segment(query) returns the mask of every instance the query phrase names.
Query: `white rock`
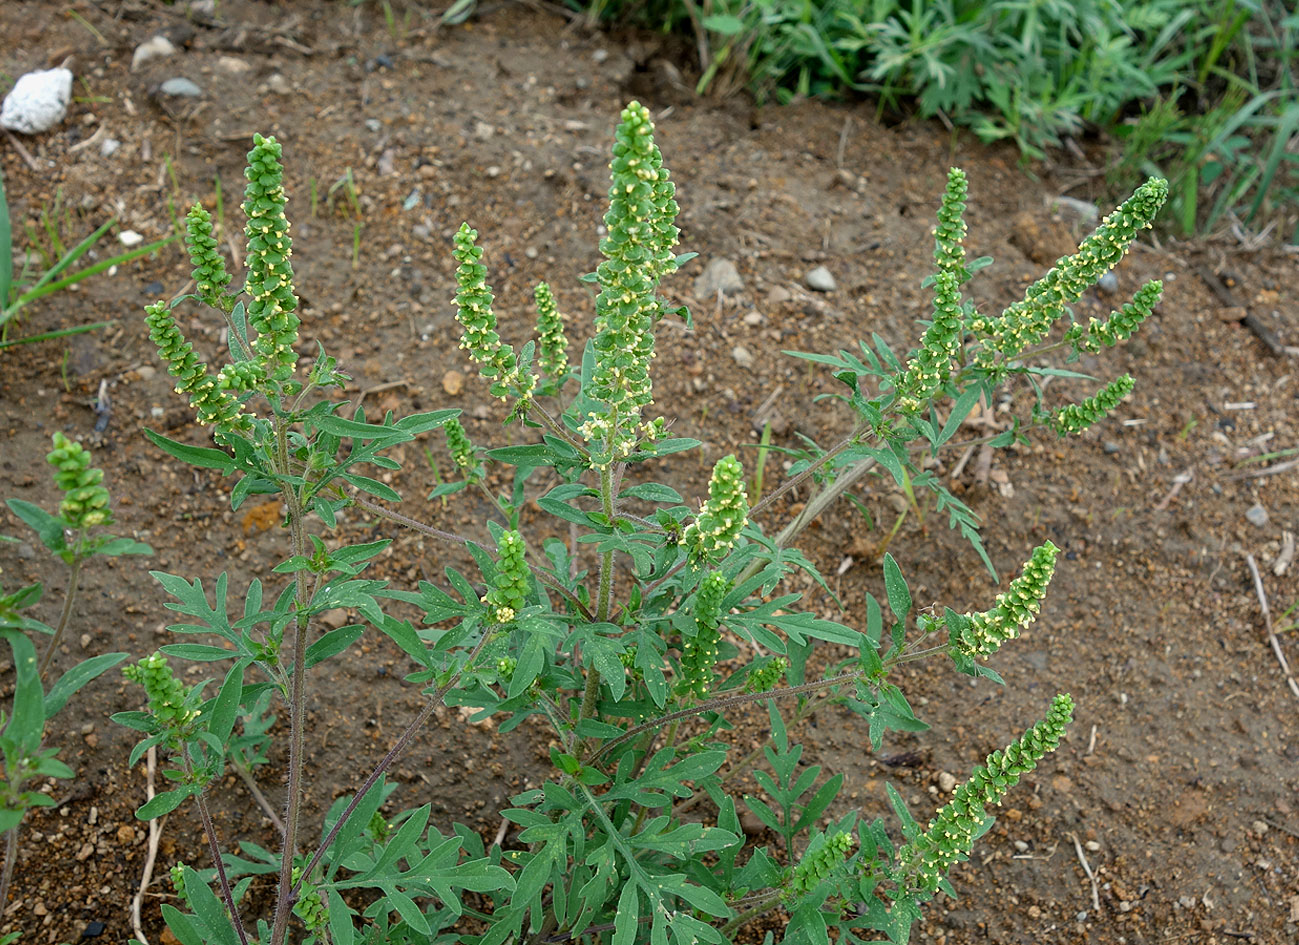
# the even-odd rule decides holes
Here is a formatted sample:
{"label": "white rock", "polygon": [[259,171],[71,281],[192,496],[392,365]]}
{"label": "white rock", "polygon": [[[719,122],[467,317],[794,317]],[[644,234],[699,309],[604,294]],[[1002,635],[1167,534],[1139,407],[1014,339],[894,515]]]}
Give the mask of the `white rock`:
{"label": "white rock", "polygon": [[244,60],[231,56],[222,56],[217,59],[216,64],[217,68],[226,73],[232,75],[240,75],[251,71],[252,66]]}
{"label": "white rock", "polygon": [[939,789],[942,793],[947,794],[952,792],[956,786],[957,780],[953,775],[945,771],[939,773],[937,780]]}
{"label": "white rock", "polygon": [[120,233],[118,237],[119,241],[126,247],[130,248],[138,245],[143,242],[143,236],[137,232],[132,230],[125,230]]}
{"label": "white rock", "polygon": [[733,348],[732,355],[734,360],[741,368],[748,369],[754,365],[754,357],[750,351],[742,345],[738,345]]}
{"label": "white rock", "polygon": [[114,138],[108,138],[101,143],[100,150],[101,155],[105,157],[110,157],[119,150],[121,146],[121,142]]}
{"label": "white rock", "polygon": [[162,95],[180,98],[196,98],[202,95],[201,88],[190,79],[183,77],[173,77],[163,82],[159,90]]}
{"label": "white rock", "polygon": [[805,280],[808,287],[816,291],[828,292],[836,290],[837,284],[833,276],[825,266],[819,266],[807,273]]}
{"label": "white rock", "polygon": [[132,59],[131,71],[136,72],[146,63],[151,60],[169,57],[176,53],[176,48],[165,36],[155,35],[137,47],[134,52]]}
{"label": "white rock", "polygon": [[24,134],[39,134],[55,126],[64,118],[71,93],[73,77],[71,71],[64,67],[28,73],[20,77],[0,107],[0,126]]}

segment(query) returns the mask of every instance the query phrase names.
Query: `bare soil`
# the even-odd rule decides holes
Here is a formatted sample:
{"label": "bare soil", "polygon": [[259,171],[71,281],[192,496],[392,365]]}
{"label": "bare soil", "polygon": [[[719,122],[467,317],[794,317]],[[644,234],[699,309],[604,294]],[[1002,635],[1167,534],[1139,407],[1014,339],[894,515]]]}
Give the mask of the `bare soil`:
{"label": "bare soil", "polygon": [[[1026,177],[1013,154],[928,125],[881,126],[868,103],[756,108],[743,99],[694,100],[689,52],[654,34],[596,34],[537,4],[486,4],[481,18],[445,30],[423,9],[394,2],[391,24],[376,3],[221,1],[218,17],[186,16],[183,4],[9,2],[0,9],[1,69],[13,76],[75,56],[76,102],[56,131],[0,149],[16,229],[35,221],[61,190],[73,240],[109,217],[153,240],[196,198],[213,208],[219,180],[230,247],[241,256],[239,193],[252,132],[274,133],[283,142],[305,332],[337,354],[372,407],[405,411],[459,406],[480,444],[519,442],[457,351],[449,237],[464,218],[480,230],[506,338],[527,339],[534,283],[549,279],[581,342],[593,303],[579,276],[594,269],[611,131],[621,106],[638,97],[655,112],[659,143],[680,189],[682,248],[701,254],[664,289],[693,307],[697,329],[664,328],[656,364],[657,401],[678,432],[706,442],[700,456],[653,472],[696,498],[716,457],[753,443],[769,418],[777,445],[797,446],[799,433],[826,444],[849,423],[843,410],[812,398],[835,387],[827,372],[780,352],[837,350],[874,331],[905,350],[926,310],[933,213],[950,164],[970,175],[969,250],[997,261],[972,284],[981,305],[999,310],[1085,231],[1047,206],[1056,194],[1097,200],[1099,176],[1079,166]],[[841,804],[883,815],[886,781],[897,785],[921,817],[941,804],[940,775],[957,778],[1043,713],[1055,691],[1072,692],[1079,709],[1068,741],[1012,793],[995,827],[953,879],[962,898],[933,908],[916,938],[929,943],[1286,943],[1299,931],[1299,710],[1274,657],[1244,555],[1257,559],[1274,621],[1299,597],[1296,569],[1275,566],[1299,517],[1299,474],[1244,461],[1298,445],[1295,355],[1271,350],[1239,318],[1243,309],[1287,345],[1299,345],[1295,255],[1227,240],[1177,245],[1147,238],[1117,273],[1120,296],[1159,276],[1168,286],[1158,314],[1131,344],[1083,367],[1105,379],[1130,370],[1138,388],[1111,420],[1080,438],[968,458],[944,454],[938,466],[982,518],[990,555],[1005,578],[1046,538],[1064,550],[1042,618],[993,662],[1009,686],[975,685],[937,663],[908,667],[900,680],[932,731],[891,739],[877,757],[853,716],[829,710],[804,727],[807,761],[847,773]],[[102,651],[153,652],[170,617],[150,568],[210,579],[224,570],[239,589],[286,554],[276,508],[229,509],[230,481],[180,467],[147,443],[144,427],[205,443],[150,347],[140,309],[186,286],[190,267],[178,245],[25,310],[18,335],[118,318],[112,329],[0,353],[0,495],[56,505],[43,456],[56,429],[91,446],[116,499],[117,531],[151,543],[156,556],[93,563],[58,668]],[[32,943],[128,938],[148,837],[132,812],[145,799],[145,766],[125,766],[133,735],[107,720],[139,699],[114,671],[88,688],[49,733],[79,778],[48,785],[58,805],[24,821],[14,893],[0,924]],[[445,712],[397,767],[398,800],[495,836],[505,798],[548,775],[545,749],[525,727],[506,737]],[[420,701],[392,644],[368,638],[315,689],[309,802],[316,816],[380,756]],[[858,623],[866,592],[883,593],[878,552],[901,500],[883,479],[857,489],[877,527],[841,503],[807,533],[806,547]],[[940,516],[909,516],[891,545],[919,602],[985,608],[998,588]],[[453,551],[355,514],[344,534],[395,539],[377,575],[407,584],[456,560]],[[169,817],[143,918],[150,941],[172,941],[159,921],[171,862],[209,863],[193,814]],[[435,479],[418,447],[393,480],[417,517],[474,535],[483,531],[484,509],[422,503]],[[38,544],[0,545],[6,587],[45,581],[41,616],[53,623],[67,577]],[[269,823],[234,778],[217,794],[222,842],[271,841]],[[693,297],[694,277],[717,256],[736,261],[745,289],[725,301]],[[217,358],[220,326],[198,313],[181,321],[203,356]],[[131,70],[132,51],[161,32],[179,51]],[[158,85],[178,75],[196,82],[200,99],[160,97]],[[836,291],[810,292],[803,276],[818,264],[834,273]],[[90,406],[103,385],[113,410],[103,430]],[[1084,320],[1116,302],[1093,292],[1077,310]],[[359,195],[358,218],[338,183],[350,171]],[[1223,277],[1231,300],[1210,292],[1201,271]],[[260,777],[272,798],[280,793],[279,764]],[[1299,663],[1299,635],[1288,631],[1280,642]],[[784,502],[764,525],[777,528],[793,506]]]}

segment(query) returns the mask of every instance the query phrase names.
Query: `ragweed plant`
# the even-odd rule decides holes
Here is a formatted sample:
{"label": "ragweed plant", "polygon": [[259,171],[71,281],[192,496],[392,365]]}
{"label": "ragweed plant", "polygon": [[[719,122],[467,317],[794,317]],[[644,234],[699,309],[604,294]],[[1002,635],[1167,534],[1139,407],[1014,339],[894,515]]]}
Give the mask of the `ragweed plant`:
{"label": "ragweed plant", "polygon": [[[299,325],[278,143],[257,137],[248,163],[249,278],[232,294],[201,209],[188,216],[198,295],[148,307],[149,331],[216,446],[191,446],[151,433],[153,442],[178,459],[235,476],[233,507],[254,493],[279,494],[289,548],[274,572],[285,585],[232,589],[225,573],[213,582],[154,572],[186,620],[173,631],[216,635],[220,644],[172,643],[128,672],[144,686],[149,708],[120,718],[168,753],[173,786],[138,812],[147,819],[194,799],[208,835],[213,881],[182,864],[172,872],[183,897],[161,910],[184,945],[305,942],[632,943],[730,943],[753,921],[780,909],[786,942],[905,940],[920,911],[991,821],[988,808],[1062,740],[1073,702],[1058,695],[1045,718],[980,768],[923,830],[897,801],[899,828],[836,801],[844,776],[804,767],[788,724],[837,703],[863,718],[862,744],[878,751],[888,730],[924,730],[890,673],[903,662],[947,654],[960,672],[999,681],[987,660],[1038,616],[1057,558],[1046,542],[987,611],[919,613],[894,557],[883,557],[884,606],[869,594],[863,612],[836,622],[807,611],[800,593],[778,590],[794,570],[821,576],[792,544],[807,516],[768,536],[772,500],[811,476],[822,486],[812,505],[823,509],[852,471],[877,464],[901,483],[931,489],[979,550],[974,514],[912,460],[914,443],[941,450],[976,404],[1006,382],[1053,371],[1041,358],[1058,347],[1068,356],[1128,337],[1158,299],[1152,288],[1103,324],[1048,337],[1087,283],[1115,264],[1162,200],[1163,183],[1153,180],[1017,303],[996,317],[979,312],[961,288],[985,262],[964,257],[966,178],[953,170],[939,211],[933,315],[916,350],[899,359],[879,337],[855,354],[804,356],[833,366],[859,422],[842,444],[810,454],[799,473],[751,507],[741,463],[730,455],[715,464],[703,501],[630,473],[701,445],[670,435],[654,408],[652,366],[658,322],[690,314],[659,297],[660,281],[678,267],[675,193],[644,106],[630,104],[616,130],[602,252],[593,336],[570,371],[563,325],[549,285],[537,288],[538,340],[516,348],[501,338],[479,234],[465,222],[453,238],[461,346],[532,442],[493,449],[475,447],[452,410],[372,422],[346,402],[317,395],[348,380],[323,351],[307,371],[297,365]],[[371,627],[409,655],[425,704],[353,793],[336,801],[313,840],[300,809],[309,699],[322,662],[341,655]],[[503,734],[532,718],[549,729],[551,770],[500,813],[509,827],[491,846],[465,825],[433,822],[431,802],[399,797],[384,775],[441,703],[497,720]],[[288,781],[278,849],[243,842],[246,859],[221,851],[206,802],[225,768],[237,718],[261,719],[277,700],[287,709]],[[390,508],[401,494],[364,471],[398,469],[390,449],[440,426],[459,481],[438,483],[434,497],[480,488],[500,517],[475,536],[459,536]],[[468,548],[476,575],[445,567],[447,585],[400,589],[362,575],[388,540],[348,545],[335,530],[345,506]],[[996,446],[1039,432],[1072,432],[1101,418],[1127,389],[1125,380],[1076,405],[1037,404]],[[229,325],[230,363],[214,372],[182,337],[172,311],[195,297]],[[737,711],[757,702],[768,707],[771,742],[742,757],[729,737]],[[229,665],[221,681],[184,686],[170,673],[165,656]],[[254,875],[278,874],[272,908],[256,916],[241,898]],[[856,654],[814,678],[807,657],[823,641]],[[781,840],[773,847],[746,838],[739,820],[745,806]],[[358,613],[363,623],[320,632],[316,615],[340,607]],[[737,797],[728,785],[751,770],[766,797]],[[422,610],[420,629],[384,610],[393,600]],[[487,490],[504,466],[515,470],[508,496]],[[519,515],[526,503],[552,520],[536,530]],[[269,727],[258,721],[243,740],[262,747]]]}
{"label": "ragweed plant", "polygon": [[[7,639],[14,659],[15,681],[11,711],[0,710],[0,832],[5,838],[3,866],[0,870],[0,904],[6,903],[18,855],[17,840],[20,822],[28,809],[55,804],[48,793],[26,789],[31,781],[75,777],[75,772],[58,758],[59,749],[44,746],[45,726],[79,689],[128,657],[126,653],[106,653],[83,660],[63,673],[46,693],[45,679],[74,615],[83,564],[93,557],[153,553],[148,545],[101,531],[113,523],[109,492],[102,483],[103,471],[93,466],[88,450],[56,431],[47,460],[62,496],[57,516],[28,501],[8,499],[8,509],[34,530],[44,546],[68,566],[68,585],[56,625],[52,627],[22,612],[38,603],[44,591],[41,584],[31,584],[7,595],[0,587],[0,637]],[[29,633],[45,634],[51,638],[40,658]]]}

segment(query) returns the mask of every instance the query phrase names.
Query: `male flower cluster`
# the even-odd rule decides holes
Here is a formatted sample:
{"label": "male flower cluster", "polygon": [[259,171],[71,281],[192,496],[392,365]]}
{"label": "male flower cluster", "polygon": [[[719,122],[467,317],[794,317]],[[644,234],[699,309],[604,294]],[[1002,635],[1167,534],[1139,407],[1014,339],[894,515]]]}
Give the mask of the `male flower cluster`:
{"label": "male flower cluster", "polygon": [[497,573],[493,586],[484,599],[489,611],[489,618],[496,624],[510,623],[524,607],[529,587],[529,572],[525,557],[526,547],[522,535],[513,529],[502,532],[498,545]]}
{"label": "male flower cluster", "polygon": [[256,133],[245,173],[247,184],[243,206],[247,219],[246,227],[248,271],[244,289],[250,298],[247,310],[249,324],[258,332],[255,349],[270,376],[277,381],[289,380],[293,373],[297,357],[294,347],[298,339],[299,318],[296,314],[298,300],[293,290],[289,225],[284,213],[286,198],[283,186],[283,168],[279,161],[282,149],[274,137],[266,138]]}
{"label": "male flower cluster", "polygon": [[910,888],[930,893],[936,892],[951,866],[967,858],[977,837],[981,835],[989,818],[985,807],[1001,803],[1001,799],[1023,774],[1032,770],[1043,756],[1057,748],[1066,728],[1071,721],[1074,704],[1069,694],[1056,695],[1046,718],[1037,723],[1003,751],[995,751],[987,757],[984,765],[975,769],[968,781],[956,788],[952,801],[939,810],[924,832],[898,850],[898,860],[905,873],[905,881]]}
{"label": "male flower cluster", "polygon": [[1125,374],[1101,388],[1095,395],[1077,404],[1068,405],[1051,414],[1050,423],[1057,434],[1062,437],[1072,433],[1080,433],[1112,412],[1118,405],[1134,388],[1134,381],[1131,375]]}
{"label": "male flower cluster", "polygon": [[513,348],[502,341],[497,331],[497,320],[492,308],[494,297],[486,280],[486,268],[481,262],[483,249],[475,244],[479,233],[464,222],[454,237],[453,257],[458,264],[456,279],[459,288],[455,297],[457,318],[464,329],[460,345],[480,367],[481,375],[493,381],[490,390],[493,395],[505,400],[515,387],[523,400],[529,398],[537,385],[537,377],[529,373],[524,376]]}
{"label": "male flower cluster", "polygon": [[103,470],[92,466],[90,454],[78,443],[71,441],[61,432],[54,432],[52,440],[54,449],[45,458],[55,469],[54,482],[65,493],[58,512],[69,528],[79,530],[112,523],[113,519],[109,505],[110,495],[102,483],[104,475]]}
{"label": "male flower cluster", "polygon": [[985,658],[994,652],[1006,641],[1014,638],[1036,618],[1054,571],[1055,561],[1059,549],[1052,542],[1048,541],[1035,549],[1020,576],[1013,580],[1007,590],[996,598],[995,606],[986,612],[968,614],[958,618],[960,624],[949,632],[949,647],[967,656],[981,656]]}
{"label": "male flower cluster", "polygon": [[169,373],[177,378],[176,391],[188,395],[199,425],[215,425],[219,431],[247,427],[251,419],[242,412],[240,401],[230,392],[221,388],[217,380],[210,375],[206,364],[199,360],[177,326],[166,302],[160,301],[145,307],[146,321],[150,331],[150,338],[158,348],[161,359],[167,363]]}
{"label": "male flower cluster", "polygon": [[733,454],[718,461],[714,468],[709,485],[709,499],[704,502],[695,522],[686,529],[683,539],[693,562],[718,561],[728,553],[738,538],[747,520],[748,503],[741,464]]}

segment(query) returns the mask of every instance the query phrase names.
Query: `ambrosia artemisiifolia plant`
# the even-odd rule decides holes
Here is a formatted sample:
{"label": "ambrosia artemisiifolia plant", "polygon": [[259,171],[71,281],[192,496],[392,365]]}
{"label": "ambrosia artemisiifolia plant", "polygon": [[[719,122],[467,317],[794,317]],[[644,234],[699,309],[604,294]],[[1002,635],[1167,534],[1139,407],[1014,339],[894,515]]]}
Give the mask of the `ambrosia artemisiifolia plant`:
{"label": "ambrosia artemisiifolia plant", "polygon": [[[991,822],[990,807],[1062,740],[1074,703],[1060,694],[1040,722],[985,762],[923,829],[893,794],[898,826],[836,800],[844,776],[805,767],[788,728],[833,702],[863,717],[862,750],[878,750],[887,730],[924,730],[890,673],[900,663],[945,653],[961,673],[1001,681],[985,662],[1039,614],[1058,549],[1045,542],[988,611],[918,613],[896,560],[883,556],[884,607],[870,595],[863,612],[836,623],[800,609],[800,593],[777,591],[792,570],[819,573],[792,545],[809,512],[769,537],[763,518],[777,497],[808,478],[820,485],[808,507],[821,509],[865,468],[878,467],[906,488],[929,488],[985,560],[973,513],[912,460],[917,448],[943,449],[978,402],[1012,379],[1063,373],[1042,360],[1055,347],[1072,357],[1128,338],[1159,300],[1155,282],[1107,320],[1049,335],[1084,289],[1117,262],[1163,201],[1166,185],[1152,180],[1016,303],[995,317],[980,313],[961,288],[985,262],[964,257],[966,177],[953,169],[938,213],[933,310],[917,349],[901,360],[878,335],[857,354],[801,356],[833,366],[858,423],[839,445],[812,450],[791,479],[750,508],[742,465],[733,455],[716,462],[703,502],[689,502],[672,486],[628,475],[698,446],[650,418],[655,329],[663,317],[690,317],[658,296],[659,282],[689,257],[675,255],[677,201],[645,107],[629,104],[615,134],[605,238],[600,243],[594,335],[572,370],[553,290],[537,286],[538,341],[517,349],[502,339],[477,232],[463,224],[453,241],[462,347],[532,441],[482,452],[450,409],[373,422],[347,402],[317,396],[348,381],[323,350],[308,370],[297,366],[299,324],[278,142],[256,136],[248,170],[248,277],[235,294],[200,207],[188,216],[197,295],[148,306],[149,332],[216,446],[149,437],[173,457],[238,478],[230,493],[235,509],[252,493],[280,495],[289,548],[274,572],[285,585],[240,587],[154,572],[185,621],[173,632],[214,635],[219,643],[173,643],[128,671],[146,689],[149,710],[117,716],[146,735],[131,760],[153,744],[171,753],[173,786],[138,812],[154,818],[194,798],[208,836],[211,872],[174,867],[178,901],[161,909],[182,944],[376,943],[730,942],[756,919],[779,912],[784,942],[906,941],[914,921]],[[300,811],[312,684],[323,661],[339,657],[370,628],[389,637],[409,656],[425,705],[356,789],[310,827]],[[384,782],[387,769],[444,702],[514,735],[528,718],[549,729],[551,765],[501,813],[508,827],[491,845],[464,825],[432,822],[432,804]],[[274,702],[287,708],[287,788],[275,851],[244,841],[245,859],[223,851],[207,808],[242,723],[244,744],[264,744]],[[440,426],[459,480],[439,483],[433,497],[478,488],[500,515],[478,535],[461,537],[389,508],[402,497],[366,469],[397,470],[388,450]],[[349,545],[334,530],[348,508],[466,547],[477,576],[445,567],[446,585],[401,590],[362,574],[389,539]],[[1030,412],[991,444],[1005,447],[1034,431],[1077,432],[1112,410],[1132,386],[1125,376],[1080,403],[1049,407],[1037,397]],[[231,361],[214,374],[194,353],[171,313],[193,297],[227,319]],[[771,742],[739,758],[729,737],[735,712],[755,702],[768,708]],[[163,657],[227,664],[217,684],[181,685]],[[243,897],[255,874],[278,874],[272,908],[258,915]],[[808,669],[815,643],[834,642],[856,654],[816,677]],[[487,465],[515,467],[509,494],[490,491]],[[344,607],[360,622],[322,631],[316,615]],[[386,612],[392,600],[424,612],[422,628]],[[748,839],[739,823],[743,805],[771,831]],[[554,521],[526,531],[519,520],[526,502]],[[751,772],[765,797],[735,795],[731,783]]]}

